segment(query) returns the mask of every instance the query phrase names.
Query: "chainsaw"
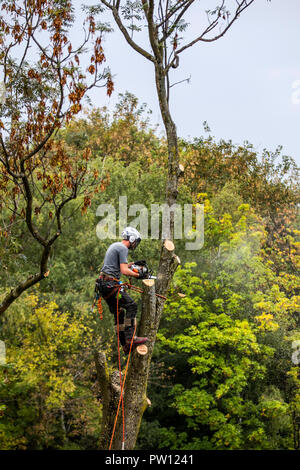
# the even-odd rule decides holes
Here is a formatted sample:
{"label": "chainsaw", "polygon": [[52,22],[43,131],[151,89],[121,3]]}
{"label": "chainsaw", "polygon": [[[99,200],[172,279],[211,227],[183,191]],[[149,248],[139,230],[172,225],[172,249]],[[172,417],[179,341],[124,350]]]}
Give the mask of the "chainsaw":
{"label": "chainsaw", "polygon": [[157,279],[155,278],[157,277],[152,275],[152,270],[150,270],[145,260],[138,260],[140,261],[135,261],[134,264],[131,265],[130,268],[133,272],[140,274],[140,279]]}

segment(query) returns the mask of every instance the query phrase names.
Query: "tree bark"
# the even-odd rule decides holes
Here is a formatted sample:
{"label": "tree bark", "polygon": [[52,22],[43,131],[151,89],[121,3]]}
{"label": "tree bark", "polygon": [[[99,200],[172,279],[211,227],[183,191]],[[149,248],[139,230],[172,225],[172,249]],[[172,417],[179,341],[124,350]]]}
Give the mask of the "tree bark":
{"label": "tree bark", "polygon": [[[176,126],[171,116],[167,99],[166,80],[166,74],[162,63],[156,62],[155,67],[155,76],[157,93],[162,117],[164,124],[167,137],[168,153],[168,178],[166,188],[166,203],[171,206],[176,203],[178,191],[178,179],[181,172],[179,165],[178,148],[178,143]],[[171,238],[173,237],[174,231],[173,222],[171,222]],[[171,220],[173,220],[172,216]]]}
{"label": "tree bark", "polygon": [[102,352],[95,352],[94,356],[96,367],[98,382],[100,386],[102,407],[102,424],[101,435],[99,445],[100,449],[108,449],[110,444],[116,414],[121,391],[118,371],[115,371],[110,375],[105,354]]}

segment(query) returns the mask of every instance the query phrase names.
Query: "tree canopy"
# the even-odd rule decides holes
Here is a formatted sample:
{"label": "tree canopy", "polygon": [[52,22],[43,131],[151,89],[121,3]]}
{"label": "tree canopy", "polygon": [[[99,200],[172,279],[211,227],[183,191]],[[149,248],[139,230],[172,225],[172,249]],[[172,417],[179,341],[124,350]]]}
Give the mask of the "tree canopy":
{"label": "tree canopy", "polygon": [[[145,412],[136,449],[294,449],[299,447],[299,371],[294,346],[299,339],[299,233],[297,229],[298,179],[293,160],[282,156],[280,151],[258,155],[248,143],[236,147],[231,142],[217,141],[211,136],[179,142],[180,160],[184,162],[185,171],[179,187],[178,200],[183,203],[202,203],[205,211],[205,244],[199,252],[185,252],[182,239],[176,242],[181,264],[173,278],[153,355],[147,394],[153,404]],[[72,155],[89,147],[90,155],[86,163],[88,171],[103,171],[103,190],[96,193],[85,210],[75,210],[77,202],[71,200],[68,213],[73,217],[57,241],[49,263],[49,276],[14,302],[2,316],[0,338],[6,344],[6,363],[0,364],[0,448],[5,449],[96,449],[99,445],[103,399],[93,362],[94,351],[105,351],[110,372],[114,369],[117,359],[112,316],[105,306],[103,320],[90,311],[95,279],[109,240],[99,240],[96,236],[96,208],[100,203],[108,201],[116,205],[126,177],[128,202],[163,202],[167,167],[163,163],[168,152],[166,141],[149,128],[146,116],[133,95],[122,95],[113,115],[105,109],[94,109],[64,125],[54,139],[57,145],[65,146]],[[1,294],[3,298],[17,279],[29,277],[37,256],[23,218],[20,224],[12,224],[9,238],[1,236]],[[153,268],[157,268],[158,241],[144,240],[135,257],[145,257]],[[210,166],[210,159],[214,162],[216,179]],[[4,217],[10,212],[6,207],[1,210]],[[140,305],[139,293],[132,293],[134,297]],[[271,201],[269,205],[262,205],[263,199]],[[273,197],[281,190],[281,199]]]}

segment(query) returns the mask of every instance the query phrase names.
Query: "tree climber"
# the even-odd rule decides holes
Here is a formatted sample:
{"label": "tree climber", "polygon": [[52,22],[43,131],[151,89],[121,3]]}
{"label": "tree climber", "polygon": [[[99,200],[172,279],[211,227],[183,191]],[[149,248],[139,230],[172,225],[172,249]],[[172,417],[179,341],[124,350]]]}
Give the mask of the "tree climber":
{"label": "tree climber", "polygon": [[[97,281],[102,296],[108,305],[110,312],[114,314],[115,326],[116,334],[118,334],[118,323],[119,323],[119,339],[125,354],[128,354],[132,338],[134,334],[136,323],[137,305],[124,289],[120,289],[119,299],[117,301],[117,294],[120,287],[119,281],[121,275],[143,279],[145,274],[134,272],[130,268],[135,262],[128,263],[127,259],[128,255],[128,250],[135,250],[141,240],[141,235],[134,227],[126,227],[122,233],[122,241],[112,243],[107,250],[104,259],[99,278]],[[148,338],[135,336],[133,339],[133,347],[147,342]],[[118,322],[117,309],[119,310],[119,322]]]}

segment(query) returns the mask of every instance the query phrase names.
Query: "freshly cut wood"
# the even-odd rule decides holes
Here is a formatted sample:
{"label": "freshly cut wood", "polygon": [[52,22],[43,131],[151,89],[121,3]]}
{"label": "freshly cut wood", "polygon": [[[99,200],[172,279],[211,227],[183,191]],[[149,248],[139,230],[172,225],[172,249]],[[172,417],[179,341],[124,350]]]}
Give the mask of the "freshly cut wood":
{"label": "freshly cut wood", "polygon": [[152,287],[155,283],[155,280],[153,279],[145,279],[142,281],[144,285],[148,287]]}
{"label": "freshly cut wood", "polygon": [[146,400],[149,407],[152,405],[151,401],[147,396]]}
{"label": "freshly cut wood", "polygon": [[164,241],[164,248],[169,251],[174,251],[175,247],[174,243],[170,240],[168,240],[168,239]]}
{"label": "freshly cut wood", "polygon": [[182,298],[186,297],[186,295],[182,293],[178,293],[178,296]]}
{"label": "freshly cut wood", "polygon": [[137,353],[141,355],[146,355],[148,353],[148,349],[146,345],[144,344],[137,346],[136,349]]}

